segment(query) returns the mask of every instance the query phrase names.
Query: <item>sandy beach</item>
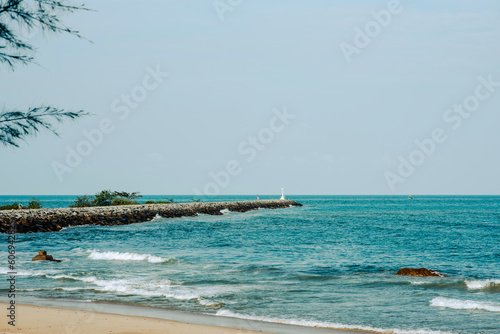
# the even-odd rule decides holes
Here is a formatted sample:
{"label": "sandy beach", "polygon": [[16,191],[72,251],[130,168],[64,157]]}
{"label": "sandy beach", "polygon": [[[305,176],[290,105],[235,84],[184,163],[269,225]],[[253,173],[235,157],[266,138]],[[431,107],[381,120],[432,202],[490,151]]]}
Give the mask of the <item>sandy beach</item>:
{"label": "sandy beach", "polygon": [[[16,304],[16,314],[15,327],[8,324],[8,316],[0,325],[0,334],[7,334],[21,333],[26,334],[85,334],[89,333],[96,334],[133,334],[137,333],[154,334],[250,334],[258,333],[263,334],[297,334],[301,333],[312,334],[365,334],[370,332],[315,328],[262,322],[247,320],[238,320],[234,321],[230,319],[205,315],[192,314],[194,322],[201,322],[206,324],[200,324],[150,317],[79,310],[21,304]],[[256,330],[238,328],[237,322],[246,324],[242,327],[250,327]],[[0,307],[4,310],[10,305],[6,303],[0,303]],[[221,323],[225,326],[207,325],[207,318],[209,323]],[[97,305],[98,309],[111,306],[106,304]],[[198,317],[202,319],[194,319]]]}
{"label": "sandy beach", "polygon": [[[1,333],[10,333],[43,334],[70,333],[74,334],[81,333],[117,333],[128,334],[137,333],[158,334],[162,333],[183,334],[213,334],[217,333],[226,334],[244,333],[248,334],[259,333],[250,330],[191,324],[161,319],[133,316],[65,309],[27,305],[17,305],[18,309],[18,313],[15,327],[7,324],[6,320],[1,322],[0,329]],[[2,308],[8,307],[7,303],[1,303]]]}

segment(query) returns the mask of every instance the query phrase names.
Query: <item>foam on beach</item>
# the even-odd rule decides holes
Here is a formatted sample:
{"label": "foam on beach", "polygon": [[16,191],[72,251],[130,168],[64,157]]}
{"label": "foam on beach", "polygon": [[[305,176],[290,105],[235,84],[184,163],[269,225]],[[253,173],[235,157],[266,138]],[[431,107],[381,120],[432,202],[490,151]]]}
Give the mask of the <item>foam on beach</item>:
{"label": "foam on beach", "polygon": [[448,308],[462,310],[481,310],[493,312],[500,312],[500,303],[487,302],[481,301],[467,300],[463,300],[441,297],[436,297],[429,302],[431,306]]}
{"label": "foam on beach", "polygon": [[239,314],[228,310],[220,310],[215,314],[219,316],[266,322],[276,323],[309,327],[316,327],[330,329],[350,330],[354,330],[393,334],[455,334],[450,332],[436,331],[424,329],[407,330],[397,329],[383,329],[360,325],[349,325],[337,323],[323,322],[319,321],[296,319],[287,319],[259,316],[255,316]]}
{"label": "foam on beach", "polygon": [[127,261],[146,261],[150,263],[154,263],[171,262],[177,260],[174,258],[165,258],[149,254],[127,253],[129,252],[116,252],[112,251],[108,252],[101,252],[93,250],[88,257],[89,259],[96,260],[104,260]]}

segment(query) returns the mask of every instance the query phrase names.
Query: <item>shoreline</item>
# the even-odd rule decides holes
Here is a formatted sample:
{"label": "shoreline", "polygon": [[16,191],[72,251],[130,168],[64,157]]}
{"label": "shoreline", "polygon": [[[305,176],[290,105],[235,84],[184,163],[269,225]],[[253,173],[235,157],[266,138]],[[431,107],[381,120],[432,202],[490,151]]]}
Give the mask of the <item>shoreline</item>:
{"label": "shoreline", "polygon": [[0,211],[0,233],[8,233],[15,226],[16,233],[52,232],[56,232],[68,226],[95,225],[105,226],[124,225],[149,221],[158,216],[165,218],[172,218],[190,216],[195,216],[199,214],[222,215],[221,210],[227,210],[235,212],[243,212],[260,209],[273,209],[286,208],[294,206],[303,206],[299,203],[291,200],[255,200],[251,201],[217,202],[202,202],[159,204],[148,204],[113,206],[72,208],[11,210]]}
{"label": "shoreline", "polygon": [[[258,333],[265,334],[365,334],[378,332],[344,329],[321,328],[261,321],[169,310],[144,306],[135,306],[116,304],[72,301],[68,300],[44,300],[38,298],[34,304],[35,299],[24,301],[16,304],[16,317],[15,326],[9,325],[7,317],[0,325],[0,332],[7,333],[39,334],[66,333],[140,333],[155,334],[160,333],[183,334],[219,334],[254,334]],[[0,307],[5,308],[9,305],[4,298],[0,298]]]}

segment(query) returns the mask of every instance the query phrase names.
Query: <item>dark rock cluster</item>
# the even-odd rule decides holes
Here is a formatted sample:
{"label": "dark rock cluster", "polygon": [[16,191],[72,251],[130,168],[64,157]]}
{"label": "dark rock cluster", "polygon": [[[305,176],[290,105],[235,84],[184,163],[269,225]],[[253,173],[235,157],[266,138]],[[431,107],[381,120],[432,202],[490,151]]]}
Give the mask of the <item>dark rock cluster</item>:
{"label": "dark rock cluster", "polygon": [[261,208],[270,209],[286,208],[292,206],[301,206],[303,205],[291,200],[258,200],[254,201],[224,202],[209,202],[133,205],[98,207],[45,209],[0,211],[0,233],[7,233],[14,223],[17,233],[48,232],[58,231],[65,227],[84,225],[101,225],[105,226],[130,224],[149,221],[158,215],[165,218],[170,218],[188,216],[195,216],[199,213],[213,215],[222,215],[221,210],[225,209],[236,212],[244,212]]}
{"label": "dark rock cluster", "polygon": [[61,262],[61,260],[59,260],[53,259],[53,256],[49,255],[48,256],[46,251],[39,251],[37,256],[36,254],[36,256],[32,258],[32,261],[40,261],[38,260],[47,261]]}
{"label": "dark rock cluster", "polygon": [[412,276],[421,277],[432,276],[437,277],[441,277],[441,275],[436,272],[435,271],[424,268],[418,268],[420,269],[412,268],[402,268],[395,274],[398,275]]}

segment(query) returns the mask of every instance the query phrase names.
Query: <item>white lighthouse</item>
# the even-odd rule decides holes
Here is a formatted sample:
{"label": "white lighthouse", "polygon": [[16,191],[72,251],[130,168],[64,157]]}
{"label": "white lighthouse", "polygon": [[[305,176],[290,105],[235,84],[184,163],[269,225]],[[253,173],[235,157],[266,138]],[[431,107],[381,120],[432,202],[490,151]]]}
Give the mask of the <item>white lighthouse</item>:
{"label": "white lighthouse", "polygon": [[282,195],[281,196],[280,200],[285,200],[284,189],[285,188],[281,188]]}

